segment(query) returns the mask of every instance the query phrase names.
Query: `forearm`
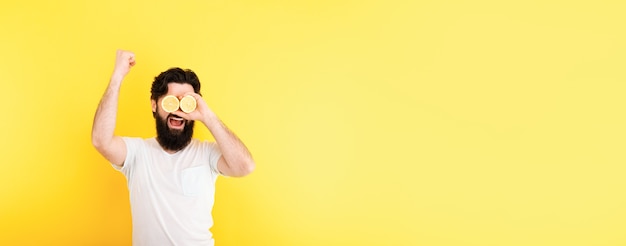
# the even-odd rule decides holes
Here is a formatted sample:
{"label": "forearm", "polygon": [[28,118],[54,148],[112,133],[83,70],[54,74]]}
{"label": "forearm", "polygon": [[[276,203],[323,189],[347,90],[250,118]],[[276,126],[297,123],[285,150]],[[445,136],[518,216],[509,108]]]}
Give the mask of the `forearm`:
{"label": "forearm", "polygon": [[98,106],[94,119],[92,130],[92,144],[98,149],[103,146],[109,145],[113,138],[115,129],[117,112],[119,94],[122,78],[119,76],[112,76],[109,84]]}
{"label": "forearm", "polygon": [[124,140],[120,137],[114,136],[116,121],[119,95],[122,82],[123,79],[129,71],[131,67],[135,65],[135,58],[133,53],[129,51],[117,50],[115,66],[109,83],[96,111],[92,127],[92,144],[103,156],[113,164],[122,167],[126,156],[126,146]]}
{"label": "forearm", "polygon": [[222,122],[215,114],[211,113],[206,118],[202,120],[203,124],[207,127],[212,134],[221,150],[224,159],[228,168],[232,172],[230,176],[244,176],[252,172],[255,167],[255,164],[249,151],[242,141],[229,129]]}

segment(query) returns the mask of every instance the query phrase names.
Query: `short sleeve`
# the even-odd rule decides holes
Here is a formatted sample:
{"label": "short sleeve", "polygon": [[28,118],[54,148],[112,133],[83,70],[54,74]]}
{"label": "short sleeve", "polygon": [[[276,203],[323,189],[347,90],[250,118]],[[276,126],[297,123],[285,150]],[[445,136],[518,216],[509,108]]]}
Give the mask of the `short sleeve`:
{"label": "short sleeve", "polygon": [[127,176],[132,168],[136,159],[137,151],[140,145],[143,141],[144,140],[140,138],[122,137],[125,143],[127,151],[126,157],[125,159],[122,167],[119,167],[111,163],[114,169],[115,169],[123,173]]}
{"label": "short sleeve", "polygon": [[218,169],[217,165],[218,161],[222,155],[221,151],[219,147],[216,142],[210,142],[206,141],[204,144],[205,151],[207,151],[209,158],[209,164],[212,172],[216,174],[221,174]]}

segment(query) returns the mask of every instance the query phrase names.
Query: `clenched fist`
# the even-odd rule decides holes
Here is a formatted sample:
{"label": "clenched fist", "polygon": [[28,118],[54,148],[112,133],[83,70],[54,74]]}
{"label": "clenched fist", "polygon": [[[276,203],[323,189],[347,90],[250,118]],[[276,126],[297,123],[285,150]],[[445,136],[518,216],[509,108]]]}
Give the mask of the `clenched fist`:
{"label": "clenched fist", "polygon": [[130,70],[136,63],[135,59],[135,55],[133,52],[124,50],[117,50],[115,65],[113,73],[113,77],[116,77],[123,78]]}

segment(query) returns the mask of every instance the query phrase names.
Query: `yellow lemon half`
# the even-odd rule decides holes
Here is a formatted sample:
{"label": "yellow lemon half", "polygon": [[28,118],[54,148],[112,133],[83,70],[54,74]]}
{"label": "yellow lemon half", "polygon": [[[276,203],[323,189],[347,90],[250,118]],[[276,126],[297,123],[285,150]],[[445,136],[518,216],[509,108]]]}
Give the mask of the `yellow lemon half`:
{"label": "yellow lemon half", "polygon": [[172,95],[168,95],[163,98],[161,102],[161,107],[162,107],[164,111],[169,113],[178,110],[179,106],[179,102],[178,98]]}
{"label": "yellow lemon half", "polygon": [[197,105],[197,103],[194,97],[190,95],[187,95],[180,100],[180,107],[183,112],[188,113],[189,113],[195,110]]}

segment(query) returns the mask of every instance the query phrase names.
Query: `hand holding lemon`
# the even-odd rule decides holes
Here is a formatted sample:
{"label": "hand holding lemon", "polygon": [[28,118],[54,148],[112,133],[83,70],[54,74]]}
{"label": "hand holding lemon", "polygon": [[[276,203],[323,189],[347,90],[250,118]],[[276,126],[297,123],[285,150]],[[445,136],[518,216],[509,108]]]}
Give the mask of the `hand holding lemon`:
{"label": "hand holding lemon", "polygon": [[161,102],[161,106],[165,112],[171,113],[176,111],[180,108],[183,112],[188,113],[192,112],[196,109],[197,103],[194,97],[190,95],[187,95],[183,97],[183,98],[179,100],[176,96],[170,95],[168,95],[163,98]]}
{"label": "hand holding lemon", "polygon": [[195,110],[197,105],[197,103],[194,97],[190,95],[186,95],[188,96],[184,96],[180,101],[180,106],[179,106],[182,111],[186,113],[189,113]]}

